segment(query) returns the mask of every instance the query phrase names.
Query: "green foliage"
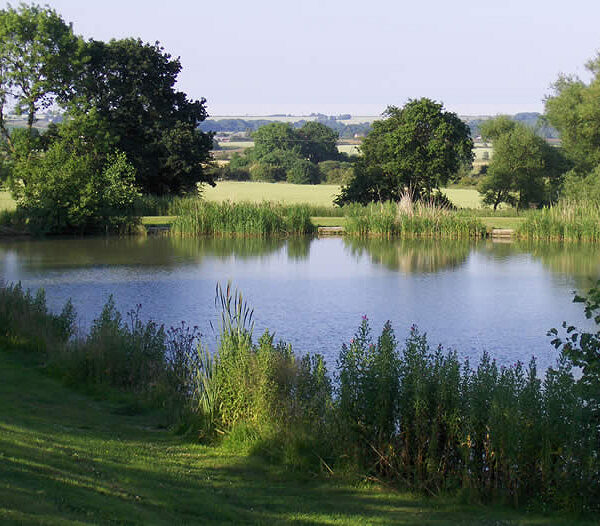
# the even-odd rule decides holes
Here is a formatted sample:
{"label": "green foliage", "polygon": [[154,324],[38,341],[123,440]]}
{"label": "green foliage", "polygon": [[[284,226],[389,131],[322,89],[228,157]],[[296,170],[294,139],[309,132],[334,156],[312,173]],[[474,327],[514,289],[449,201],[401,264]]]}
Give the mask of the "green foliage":
{"label": "green foliage", "polygon": [[285,180],[286,174],[285,168],[282,167],[276,164],[265,163],[261,162],[256,162],[250,165],[249,172],[251,180],[262,182],[276,182]]}
{"label": "green foliage", "polygon": [[136,182],[145,192],[154,194],[183,193],[195,190],[196,182],[212,183],[203,170],[203,163],[209,161],[213,135],[200,132],[197,127],[207,116],[204,99],[197,101],[189,100],[185,94],[174,89],[181,66],[179,59],[172,59],[158,43],[148,44],[136,39],[122,39],[108,42],[91,41],[86,44],[86,52],[89,56],[77,78],[73,81],[71,92],[67,98],[68,107],[73,114],[87,113],[92,109],[103,119],[110,123],[111,136],[116,140],[116,148],[124,152],[137,171]]}
{"label": "green foliage", "polygon": [[295,132],[299,142],[301,155],[312,163],[318,164],[325,161],[338,159],[339,155],[337,147],[337,142],[339,134],[324,124],[314,121],[309,121]]}
{"label": "green foliage", "polygon": [[494,210],[502,203],[526,209],[530,203],[542,204],[555,201],[558,196],[562,175],[567,168],[566,162],[558,149],[551,147],[531,129],[523,124],[515,122],[506,117],[499,117],[485,122],[482,126],[482,137],[493,142],[494,152],[487,174],[482,180],[478,190],[482,194],[484,203],[493,206]]}
{"label": "green foliage", "polygon": [[302,235],[312,232],[314,228],[310,220],[310,208],[306,205],[282,205],[266,202],[259,204],[245,202],[233,203],[227,201],[220,203],[202,201],[196,198],[189,198],[176,201],[170,211],[172,215],[177,216],[171,227],[171,232],[175,235],[192,235],[241,236]]}
{"label": "green foliage", "polygon": [[443,111],[443,105],[427,99],[410,100],[402,109],[392,106],[387,108],[384,119],[373,123],[373,128],[361,145],[362,158],[355,171],[355,177],[337,198],[337,203],[399,200],[407,187],[417,199],[430,197],[435,189],[446,184],[463,163],[471,163],[473,159],[473,145],[468,127],[454,113]]}
{"label": "green foliage", "polygon": [[373,463],[377,470],[384,473],[388,471],[389,460],[384,453],[398,427],[397,415],[400,396],[400,360],[397,350],[397,344],[390,322],[386,323],[375,345],[372,340],[370,327],[367,319],[364,315],[361,324],[349,346],[343,344],[338,360],[337,395],[336,403],[338,408],[341,428],[340,435],[347,444],[349,449],[355,449],[356,461],[367,466]]}
{"label": "green foliage", "polygon": [[561,75],[554,85],[554,93],[545,99],[545,110],[547,121],[560,132],[562,147],[569,158],[575,165],[576,173],[583,174],[588,173],[600,164],[600,148],[598,140],[600,133],[600,55],[586,63],[586,67],[593,76],[588,84],[577,77]]}
{"label": "green foliage", "polygon": [[57,97],[64,97],[83,58],[83,41],[73,35],[72,29],[52,8],[21,4],[17,9],[9,7],[0,11],[0,132],[10,145],[10,138],[5,124],[3,111],[9,94],[16,98],[16,111],[27,115],[27,125],[30,130],[34,122],[36,111],[49,107]]}
{"label": "green foliage", "polygon": [[294,162],[289,170],[288,170],[286,178],[288,183],[299,184],[319,184],[321,181],[321,173],[317,165],[307,160],[299,159]]}
{"label": "green foliage", "polygon": [[525,220],[519,227],[516,234],[526,239],[549,241],[592,242],[600,242],[600,206],[598,202],[561,200],[556,205],[542,209],[526,216]]}
{"label": "green foliage", "polygon": [[70,128],[66,125],[65,133],[44,152],[33,154],[15,164],[12,180],[12,189],[17,202],[18,211],[28,218],[28,228],[37,233],[84,233],[119,230],[132,223],[131,214],[137,193],[134,185],[135,171],[123,153],[104,155],[83,137],[69,133]]}
{"label": "green foliage", "polygon": [[327,184],[335,184],[348,185],[354,174],[353,170],[354,170],[352,163],[337,161],[324,161],[318,164],[319,168]]}
{"label": "green foliage", "polygon": [[345,207],[345,231],[348,235],[360,237],[366,236],[399,237],[417,237],[450,238],[462,239],[467,238],[478,238],[485,235],[486,229],[482,222],[471,214],[465,214],[451,211],[446,208],[420,202],[412,203],[409,199],[398,203],[389,202],[385,203],[374,203],[365,206],[357,205]]}
{"label": "green foliage", "polygon": [[75,329],[75,312],[70,300],[59,315],[51,313],[47,308],[45,294],[43,289],[39,289],[34,297],[29,290],[24,291],[20,283],[15,285],[2,283],[0,287],[0,340],[6,345],[44,352],[67,342],[74,333]]}

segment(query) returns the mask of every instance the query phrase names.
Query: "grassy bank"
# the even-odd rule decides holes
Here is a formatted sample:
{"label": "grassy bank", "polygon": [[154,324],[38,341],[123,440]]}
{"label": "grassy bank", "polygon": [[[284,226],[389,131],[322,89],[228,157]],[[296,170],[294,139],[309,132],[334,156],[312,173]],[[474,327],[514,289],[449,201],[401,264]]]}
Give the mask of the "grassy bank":
{"label": "grassy bank", "polygon": [[310,212],[309,207],[302,205],[283,205],[264,202],[259,204],[249,203],[233,203],[226,201],[219,203],[202,201],[194,198],[180,200],[170,210],[172,214],[176,216],[170,227],[173,235],[250,236],[273,236],[302,235],[311,233],[314,229],[310,219]]}
{"label": "grassy bank", "polygon": [[486,227],[478,218],[471,215],[443,209],[420,203],[404,202],[398,203],[371,204],[366,206],[357,205],[347,208],[345,230],[348,235],[361,237],[368,236],[374,236],[390,238],[395,237],[452,238],[454,239],[479,238],[485,235]]}
{"label": "grassy bank", "polygon": [[456,499],[428,499],[404,492],[392,491],[371,483],[351,483],[339,478],[295,473],[238,450],[235,445],[205,446],[176,436],[160,427],[160,417],[152,413],[131,414],[120,404],[95,399],[76,393],[43,374],[36,360],[3,347],[0,351],[0,388],[0,522],[7,524],[224,524],[380,524],[490,524],[500,521],[526,525],[542,524],[592,524],[565,517],[554,517],[463,503]]}

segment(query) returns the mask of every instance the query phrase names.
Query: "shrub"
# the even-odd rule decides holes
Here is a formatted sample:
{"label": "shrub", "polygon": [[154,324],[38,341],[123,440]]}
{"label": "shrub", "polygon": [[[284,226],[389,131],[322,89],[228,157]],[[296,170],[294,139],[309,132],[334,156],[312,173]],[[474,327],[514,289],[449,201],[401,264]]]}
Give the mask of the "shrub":
{"label": "shrub", "polygon": [[353,164],[349,162],[331,161],[322,161],[318,166],[327,184],[331,184],[348,185],[350,182],[354,174],[353,168]]}
{"label": "shrub", "polygon": [[83,145],[70,145],[65,142],[56,142],[42,155],[35,155],[19,163],[13,188],[16,197],[18,210],[28,219],[28,228],[37,233],[84,233],[120,230],[131,224],[134,202],[137,194],[134,184],[135,172],[123,153],[116,153],[107,157],[106,163],[99,166],[96,158],[93,154],[82,151]]}
{"label": "shrub", "polygon": [[321,181],[321,173],[317,165],[307,160],[299,159],[295,161],[287,172],[287,182],[295,184],[319,184]]}
{"label": "shrub", "polygon": [[253,181],[272,182],[276,182],[285,180],[286,174],[284,167],[264,163],[262,162],[255,162],[249,166],[249,172],[250,176]]}

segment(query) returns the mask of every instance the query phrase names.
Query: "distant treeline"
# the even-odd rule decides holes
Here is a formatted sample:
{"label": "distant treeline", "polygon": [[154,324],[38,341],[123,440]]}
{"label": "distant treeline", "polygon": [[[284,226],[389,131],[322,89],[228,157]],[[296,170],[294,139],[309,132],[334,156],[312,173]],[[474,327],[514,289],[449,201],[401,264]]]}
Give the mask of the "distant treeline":
{"label": "distant treeline", "polygon": [[[536,112],[524,112],[510,116],[510,119],[523,124],[535,130],[537,135],[546,139],[559,138],[559,134],[557,130],[548,124],[541,114]],[[490,118],[484,117],[486,118],[472,119],[465,120],[470,129],[472,137],[477,137],[481,135],[480,129],[480,125]]]}
{"label": "distant treeline", "polygon": [[[269,119],[247,120],[234,118],[230,119],[208,119],[200,124],[200,130],[204,132],[226,132],[235,133],[256,131],[260,127],[278,121],[273,119],[274,115]],[[351,138],[356,135],[365,136],[371,129],[371,123],[367,122],[352,124],[346,124],[340,121],[351,119],[350,115],[329,116],[321,114],[314,114],[310,117],[317,116],[316,121],[326,125],[337,132],[341,138]],[[512,116],[511,119],[522,123],[536,130],[537,135],[547,139],[559,137],[558,131],[548,124],[542,117],[541,113],[530,112],[528,113],[518,113]],[[473,119],[467,119],[466,122],[470,129],[472,137],[478,137],[480,133],[480,126],[488,117]],[[308,120],[301,119],[291,124],[296,128],[302,127]]]}
{"label": "distant treeline", "polygon": [[[204,132],[232,132],[236,133],[245,132],[253,132],[263,126],[279,121],[272,119],[246,120],[242,119],[222,119],[218,120],[208,119],[200,124],[200,130]],[[339,117],[346,117],[345,115],[341,116],[327,116],[319,114],[315,121],[326,125],[338,133],[341,138],[352,138],[357,134],[363,136],[370,132],[371,126],[369,122],[353,124],[344,124]],[[295,128],[300,128],[309,121],[302,119],[290,124]]]}

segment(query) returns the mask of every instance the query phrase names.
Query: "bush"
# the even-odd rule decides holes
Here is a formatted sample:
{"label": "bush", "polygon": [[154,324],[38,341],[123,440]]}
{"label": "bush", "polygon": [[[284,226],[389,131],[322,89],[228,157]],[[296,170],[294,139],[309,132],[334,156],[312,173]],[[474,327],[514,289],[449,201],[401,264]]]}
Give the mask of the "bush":
{"label": "bush", "polygon": [[273,182],[284,181],[286,176],[284,168],[277,166],[260,162],[256,162],[250,165],[249,171],[252,181]]}
{"label": "bush", "polygon": [[354,174],[352,163],[336,161],[322,161],[318,166],[327,184],[334,184],[345,185],[349,184]]}
{"label": "bush", "polygon": [[321,181],[321,173],[317,165],[307,160],[299,159],[293,163],[291,167],[287,172],[287,182],[295,184],[319,184]]}
{"label": "bush", "polygon": [[34,233],[88,233],[122,230],[133,223],[132,214],[137,193],[134,185],[135,171],[122,152],[107,156],[106,163],[99,165],[96,155],[84,151],[84,144],[71,145],[64,142],[55,142],[45,153],[32,156],[18,165],[13,187],[18,209],[28,220],[28,226]]}

